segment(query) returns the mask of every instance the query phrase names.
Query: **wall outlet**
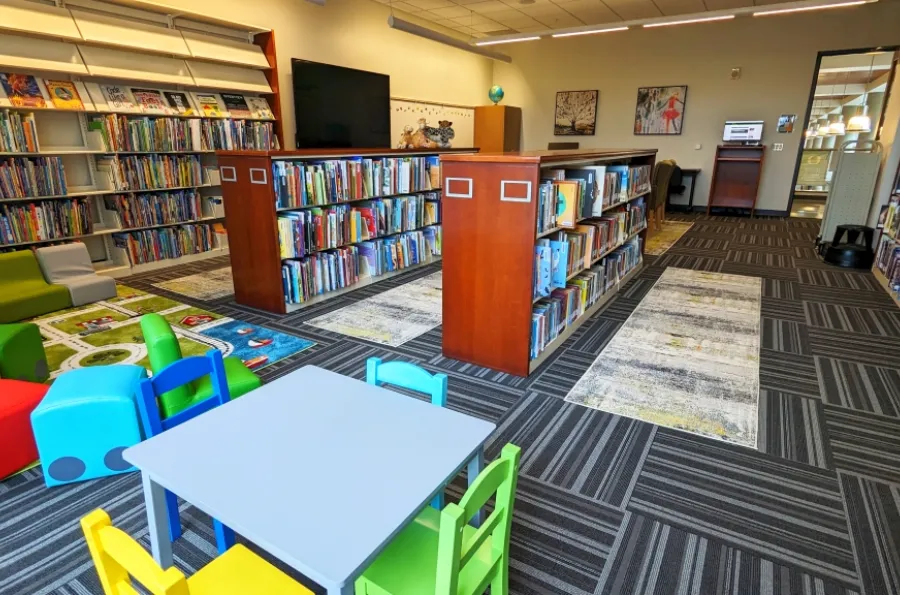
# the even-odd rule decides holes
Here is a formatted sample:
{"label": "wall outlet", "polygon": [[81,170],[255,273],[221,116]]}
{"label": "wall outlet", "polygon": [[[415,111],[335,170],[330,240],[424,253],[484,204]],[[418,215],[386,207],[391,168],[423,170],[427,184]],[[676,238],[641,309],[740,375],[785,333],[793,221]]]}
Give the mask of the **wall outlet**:
{"label": "wall outlet", "polygon": [[774,143],[773,146],[773,151],[783,151],[784,145],[784,143]]}
{"label": "wall outlet", "polygon": [[699,143],[695,145],[695,150],[701,150],[702,148],[702,144],[699,144]]}

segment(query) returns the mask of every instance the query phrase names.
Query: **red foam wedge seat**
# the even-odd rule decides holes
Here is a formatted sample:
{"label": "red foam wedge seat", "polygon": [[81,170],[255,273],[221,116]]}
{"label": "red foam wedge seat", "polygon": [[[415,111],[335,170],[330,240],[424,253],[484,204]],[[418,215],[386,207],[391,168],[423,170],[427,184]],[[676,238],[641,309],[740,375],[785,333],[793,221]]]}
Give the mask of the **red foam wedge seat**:
{"label": "red foam wedge seat", "polygon": [[0,478],[4,478],[38,459],[38,454],[31,426],[30,415],[44,397],[49,387],[48,385],[12,379],[0,379]]}

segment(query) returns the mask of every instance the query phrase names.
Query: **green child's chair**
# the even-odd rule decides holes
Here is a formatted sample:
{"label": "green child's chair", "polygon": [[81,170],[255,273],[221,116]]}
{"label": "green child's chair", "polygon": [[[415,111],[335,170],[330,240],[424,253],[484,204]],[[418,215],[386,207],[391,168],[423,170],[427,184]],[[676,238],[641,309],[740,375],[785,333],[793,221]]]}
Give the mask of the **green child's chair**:
{"label": "green child's chair", "polygon": [[[394,539],[355,583],[355,595],[482,595],[490,584],[492,595],[508,595],[509,543],[521,448],[508,443],[502,450],[501,456],[482,471],[458,504],[448,504],[441,512],[428,506],[406,527]],[[467,523],[496,494],[494,510],[478,530]]]}
{"label": "green child's chair", "polygon": [[[178,339],[168,322],[160,314],[152,313],[142,316],[140,323],[143,336],[148,352],[152,371],[155,375],[171,364],[183,358]],[[200,379],[162,394],[159,398],[159,408],[164,418],[174,415],[194,404],[201,402],[214,395],[211,377],[207,375]],[[261,386],[262,382],[252,371],[248,369],[239,357],[226,357],[224,363],[228,387],[232,400]]]}

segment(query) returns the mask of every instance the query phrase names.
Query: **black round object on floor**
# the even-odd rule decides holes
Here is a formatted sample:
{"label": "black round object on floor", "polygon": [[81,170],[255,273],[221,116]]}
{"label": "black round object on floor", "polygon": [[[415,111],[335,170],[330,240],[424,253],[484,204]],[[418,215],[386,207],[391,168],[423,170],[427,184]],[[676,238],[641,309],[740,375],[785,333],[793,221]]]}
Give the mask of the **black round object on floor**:
{"label": "black round object on floor", "polygon": [[868,269],[872,267],[874,259],[874,254],[872,250],[865,246],[853,244],[828,244],[825,250],[824,257],[824,261],[831,264],[842,267],[847,268]]}

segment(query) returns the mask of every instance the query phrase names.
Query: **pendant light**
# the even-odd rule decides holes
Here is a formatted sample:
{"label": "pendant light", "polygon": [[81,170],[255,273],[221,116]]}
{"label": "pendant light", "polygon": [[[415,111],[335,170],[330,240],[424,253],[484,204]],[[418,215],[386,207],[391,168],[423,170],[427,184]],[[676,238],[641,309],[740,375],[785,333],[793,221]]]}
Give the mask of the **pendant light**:
{"label": "pendant light", "polygon": [[[858,108],[857,114],[852,117],[847,124],[846,131],[851,132],[867,133],[871,131],[872,122],[867,113],[867,91],[869,82],[867,79],[866,86],[866,91],[864,94],[861,114]],[[871,75],[874,68],[874,60],[875,54],[873,54],[868,78],[871,79]]]}
{"label": "pendant light", "polygon": [[847,81],[849,74],[845,74],[844,88],[841,96],[841,100],[839,100],[839,110],[842,110],[838,115],[837,121],[830,124],[829,129],[832,134],[836,136],[839,135],[844,135],[846,132],[846,126],[843,120],[843,115],[842,111],[843,107],[843,99],[846,95]]}

